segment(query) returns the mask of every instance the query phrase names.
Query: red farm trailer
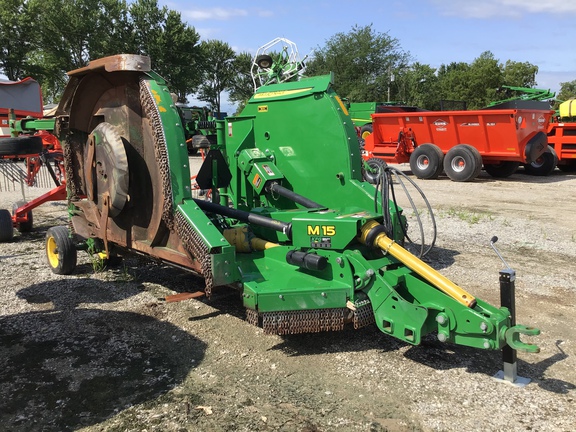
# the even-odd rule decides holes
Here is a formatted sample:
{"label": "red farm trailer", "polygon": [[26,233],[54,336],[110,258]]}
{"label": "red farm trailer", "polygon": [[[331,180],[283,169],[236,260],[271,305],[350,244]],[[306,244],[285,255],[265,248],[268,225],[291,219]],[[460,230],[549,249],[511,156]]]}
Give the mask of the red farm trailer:
{"label": "red farm trailer", "polygon": [[363,157],[374,167],[384,161],[388,163],[409,163],[413,174],[419,178],[428,179],[437,178],[443,170],[452,181],[470,181],[477,177],[483,166],[488,173],[495,177],[506,177],[514,173],[520,164],[530,164],[552,150],[548,146],[546,131],[553,111],[548,109],[510,108],[499,108],[464,111],[421,111],[386,113],[377,113],[372,115],[373,131],[364,141]]}
{"label": "red farm trailer", "polygon": [[49,201],[62,200],[66,198],[65,176],[63,162],[63,151],[57,138],[49,132],[54,129],[54,119],[39,119],[43,114],[43,105],[40,84],[31,78],[26,78],[20,81],[8,81],[0,80],[0,175],[5,185],[16,183],[29,186],[37,186],[40,169],[44,166],[55,186],[52,190],[29,202],[22,200],[13,204],[12,213],[6,209],[0,209],[0,242],[9,241],[13,236],[13,227],[22,232],[31,231],[33,226],[32,210],[42,204]]}
{"label": "red farm trailer", "polygon": [[[576,100],[569,100],[559,105],[559,117],[549,124],[548,129],[548,142],[553,151],[552,155],[556,158],[556,162],[559,169],[565,172],[572,172],[576,171]],[[544,157],[532,163],[533,167],[537,167],[551,162]]]}

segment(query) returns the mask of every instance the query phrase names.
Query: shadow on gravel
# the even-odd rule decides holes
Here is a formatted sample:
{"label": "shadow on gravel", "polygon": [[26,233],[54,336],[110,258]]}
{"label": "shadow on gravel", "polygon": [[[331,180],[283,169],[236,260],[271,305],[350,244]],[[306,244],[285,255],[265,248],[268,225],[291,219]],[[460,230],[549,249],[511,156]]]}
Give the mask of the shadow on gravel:
{"label": "shadow on gravel", "polygon": [[[374,325],[358,330],[348,328],[340,332],[332,332],[283,336],[283,342],[274,346],[271,350],[279,350],[290,356],[298,356],[315,355],[331,353],[358,352],[373,350],[384,353],[398,350],[408,347],[404,354],[405,358],[435,370],[463,369],[472,374],[480,374],[492,377],[503,368],[501,351],[486,351],[469,347],[446,344],[439,342],[433,334],[426,335],[419,346],[412,346],[381,333]],[[537,363],[532,363],[521,360],[517,360],[518,376],[530,378],[534,384],[547,391],[560,394],[566,394],[575,389],[576,385],[562,380],[545,378],[545,371],[555,363],[565,360],[568,356],[560,347],[561,341],[557,341],[558,352],[547,359]]]}
{"label": "shadow on gravel", "polygon": [[428,264],[435,269],[439,270],[450,267],[451,265],[455,263],[455,257],[461,253],[455,250],[443,248],[436,245],[434,247],[422,260]]}
{"label": "shadow on gravel", "polygon": [[[493,376],[503,368],[501,351],[488,351],[459,346],[452,346],[440,343],[433,335],[428,335],[421,345],[412,347],[404,354],[407,358],[436,370],[446,370],[454,368],[466,368],[467,372]],[[566,394],[575,389],[576,385],[562,380],[545,378],[545,371],[555,363],[565,360],[568,356],[560,347],[561,340],[556,342],[559,352],[540,362],[533,363],[518,359],[517,366],[519,376],[531,379],[534,384],[547,391],[560,394]]]}
{"label": "shadow on gravel", "polygon": [[379,331],[375,325],[356,330],[348,325],[343,331],[287,335],[282,336],[283,341],[270,349],[273,350],[279,350],[290,356],[302,356],[332,353],[355,352],[359,352],[371,350],[377,350],[381,352],[395,351],[407,345],[406,344]]}
{"label": "shadow on gravel", "polygon": [[0,424],[12,431],[68,431],[99,423],[131,406],[155,399],[183,381],[190,370],[202,361],[206,347],[204,343],[173,325],[144,314],[77,307],[80,303],[110,303],[138,294],[142,288],[135,284],[123,284],[77,279],[71,279],[36,284],[20,291],[19,296],[31,303],[46,304],[47,310],[0,317]]}

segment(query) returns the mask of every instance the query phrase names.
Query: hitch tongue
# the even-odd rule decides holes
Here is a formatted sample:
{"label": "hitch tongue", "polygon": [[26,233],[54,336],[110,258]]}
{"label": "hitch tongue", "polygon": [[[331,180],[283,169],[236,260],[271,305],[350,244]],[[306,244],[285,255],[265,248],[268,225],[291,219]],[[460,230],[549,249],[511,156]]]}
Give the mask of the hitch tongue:
{"label": "hitch tongue", "polygon": [[530,327],[522,325],[515,325],[505,331],[505,339],[508,345],[513,349],[529,353],[539,353],[540,349],[536,344],[526,343],[520,340],[520,335],[532,336],[536,336],[540,334],[540,330],[534,327]]}

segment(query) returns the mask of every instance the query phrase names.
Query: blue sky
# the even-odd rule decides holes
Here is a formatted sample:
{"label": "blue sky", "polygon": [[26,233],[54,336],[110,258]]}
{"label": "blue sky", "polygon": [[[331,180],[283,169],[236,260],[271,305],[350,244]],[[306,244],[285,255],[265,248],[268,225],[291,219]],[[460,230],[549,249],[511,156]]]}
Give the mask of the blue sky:
{"label": "blue sky", "polygon": [[354,25],[364,26],[372,24],[375,31],[388,34],[399,41],[401,49],[410,53],[414,60],[435,67],[452,62],[471,62],[484,51],[491,51],[498,60],[504,63],[507,59],[523,62],[529,62],[538,66],[537,87],[558,92],[561,82],[576,80],[576,51],[573,47],[576,37],[576,0],[403,0],[309,1],[297,0],[279,1],[269,0],[200,2],[185,0],[160,0],[160,4],[181,12],[183,20],[195,28],[203,39],[218,39],[227,42],[237,51],[255,52],[260,46],[277,37],[284,37],[296,43],[301,56],[307,54],[338,32],[349,32]]}

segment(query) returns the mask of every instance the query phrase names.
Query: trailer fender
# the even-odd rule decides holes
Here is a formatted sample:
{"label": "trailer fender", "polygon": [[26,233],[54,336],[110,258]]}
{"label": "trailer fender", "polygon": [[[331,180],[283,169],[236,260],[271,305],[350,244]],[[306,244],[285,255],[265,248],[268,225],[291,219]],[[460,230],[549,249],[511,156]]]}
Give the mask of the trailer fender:
{"label": "trailer fender", "polygon": [[530,139],[526,145],[525,150],[526,163],[530,163],[536,160],[547,150],[548,146],[547,137],[544,132],[540,131]]}

